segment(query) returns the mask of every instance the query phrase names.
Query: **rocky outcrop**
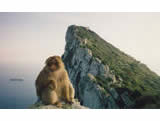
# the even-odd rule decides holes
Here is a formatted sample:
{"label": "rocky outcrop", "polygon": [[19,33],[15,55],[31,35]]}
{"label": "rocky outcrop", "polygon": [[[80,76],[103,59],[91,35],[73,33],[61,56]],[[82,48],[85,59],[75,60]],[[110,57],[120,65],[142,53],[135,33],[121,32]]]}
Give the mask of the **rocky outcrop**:
{"label": "rocky outcrop", "polygon": [[[66,41],[65,51],[62,57],[65,64],[65,66],[69,74],[69,76],[73,85],[75,89],[76,94],[76,98],[78,98],[81,104],[87,107],[96,109],[101,108],[99,109],[107,108],[111,109],[112,108],[130,108],[135,104],[134,99],[132,99],[129,95],[129,91],[125,89],[121,88],[112,88],[112,84],[116,83],[117,80],[116,80],[115,76],[110,69],[108,65],[102,63],[102,62],[99,58],[95,57],[94,58],[92,51],[85,45],[89,42],[88,41],[85,37],[81,37],[77,35],[77,32],[80,31],[78,26],[73,25],[68,28],[65,39]],[[87,27],[85,31],[90,31]]]}
{"label": "rocky outcrop", "polygon": [[34,104],[29,107],[31,109],[88,109],[88,108],[81,105],[80,104],[76,99],[76,102],[74,104],[70,104],[62,103],[62,107],[60,108],[54,105],[45,105],[40,102],[38,102]]}

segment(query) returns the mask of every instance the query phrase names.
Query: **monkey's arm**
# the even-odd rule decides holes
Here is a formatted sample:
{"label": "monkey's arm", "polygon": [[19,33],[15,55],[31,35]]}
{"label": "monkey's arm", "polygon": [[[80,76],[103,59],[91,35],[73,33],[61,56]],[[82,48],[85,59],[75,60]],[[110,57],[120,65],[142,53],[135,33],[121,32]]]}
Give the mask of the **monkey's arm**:
{"label": "monkey's arm", "polygon": [[62,74],[62,78],[61,76],[62,80],[64,80],[70,81],[69,78],[68,74],[66,70],[64,70]]}
{"label": "monkey's arm", "polygon": [[37,96],[40,97],[40,80],[37,78],[35,83],[36,91]]}
{"label": "monkey's arm", "polygon": [[36,93],[39,98],[40,96],[40,91],[38,87],[36,85]]}

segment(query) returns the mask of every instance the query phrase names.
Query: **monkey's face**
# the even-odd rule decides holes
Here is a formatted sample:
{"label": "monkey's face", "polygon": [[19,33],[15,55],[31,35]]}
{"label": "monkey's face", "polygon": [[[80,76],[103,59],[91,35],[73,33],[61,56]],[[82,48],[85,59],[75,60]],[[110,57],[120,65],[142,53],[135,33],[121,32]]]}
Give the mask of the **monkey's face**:
{"label": "monkey's face", "polygon": [[49,84],[48,89],[49,89],[53,90],[54,88],[52,84]]}
{"label": "monkey's face", "polygon": [[54,71],[58,70],[61,66],[62,65],[62,61],[60,56],[51,56],[53,57],[49,57],[46,61],[46,63],[47,67],[51,70],[49,71]]}

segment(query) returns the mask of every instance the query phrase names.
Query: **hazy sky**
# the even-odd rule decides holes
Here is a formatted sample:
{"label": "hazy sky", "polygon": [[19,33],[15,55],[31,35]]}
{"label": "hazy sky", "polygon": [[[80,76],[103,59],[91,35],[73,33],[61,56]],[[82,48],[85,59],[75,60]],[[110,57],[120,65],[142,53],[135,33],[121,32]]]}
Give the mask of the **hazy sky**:
{"label": "hazy sky", "polygon": [[160,75],[160,17],[160,13],[0,13],[0,65],[7,65],[9,64],[14,65],[25,65],[34,64],[39,66],[43,65],[46,58],[51,55],[62,55],[64,51],[65,43],[65,34],[68,26],[74,24],[88,27],[97,33],[103,38],[126,53],[146,64],[154,71]]}

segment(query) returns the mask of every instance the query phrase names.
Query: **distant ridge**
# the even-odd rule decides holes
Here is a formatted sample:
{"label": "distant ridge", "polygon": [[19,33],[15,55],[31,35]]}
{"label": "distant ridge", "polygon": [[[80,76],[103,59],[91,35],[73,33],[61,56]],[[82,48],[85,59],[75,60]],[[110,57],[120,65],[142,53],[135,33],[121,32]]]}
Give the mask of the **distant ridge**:
{"label": "distant ridge", "polygon": [[25,81],[23,79],[19,78],[13,78],[8,80],[12,81]]}

